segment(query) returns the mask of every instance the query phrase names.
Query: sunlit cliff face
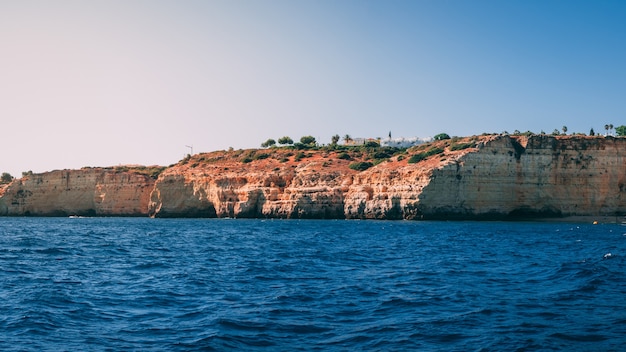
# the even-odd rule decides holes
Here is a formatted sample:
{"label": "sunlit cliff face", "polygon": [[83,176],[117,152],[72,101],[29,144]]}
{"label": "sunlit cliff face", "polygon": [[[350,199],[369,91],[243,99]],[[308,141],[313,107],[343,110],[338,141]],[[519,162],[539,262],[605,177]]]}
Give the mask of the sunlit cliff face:
{"label": "sunlit cliff face", "polygon": [[[137,172],[108,169],[69,170],[30,175],[7,186],[0,198],[0,215],[68,215],[72,214],[171,217],[301,218],[364,219],[470,219],[581,216],[612,216],[626,214],[626,163],[622,152],[626,149],[626,139],[597,137],[562,137],[544,136],[516,137],[492,135],[439,141],[383,155],[380,149],[350,149],[346,151],[324,148],[300,151],[285,148],[196,154],[152,177]],[[364,168],[353,167],[356,163],[367,164]]]}

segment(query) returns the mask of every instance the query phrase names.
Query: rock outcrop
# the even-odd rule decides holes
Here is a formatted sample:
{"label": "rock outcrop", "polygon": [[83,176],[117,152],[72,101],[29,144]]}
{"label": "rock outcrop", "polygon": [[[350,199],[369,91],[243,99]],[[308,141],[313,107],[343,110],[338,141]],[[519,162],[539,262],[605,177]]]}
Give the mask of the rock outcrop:
{"label": "rock outcrop", "polygon": [[17,216],[67,216],[71,215],[92,216],[147,216],[147,212],[150,195],[154,187],[155,180],[148,176],[132,172],[126,172],[113,169],[90,168],[88,169],[55,171],[39,174],[31,174],[13,182],[6,187],[0,197],[0,215]]}
{"label": "rock outcrop", "polygon": [[[332,150],[302,151],[283,149],[218,152],[198,154],[164,170],[156,180],[141,174],[101,169],[58,171],[30,176],[14,182],[0,192],[0,215],[146,215],[157,217],[309,218],[346,219],[493,219],[581,216],[626,216],[626,138],[570,136],[524,136],[491,135],[441,141],[413,148],[404,154],[391,155],[389,150]],[[366,160],[380,162],[364,171],[353,170],[349,164]]]}

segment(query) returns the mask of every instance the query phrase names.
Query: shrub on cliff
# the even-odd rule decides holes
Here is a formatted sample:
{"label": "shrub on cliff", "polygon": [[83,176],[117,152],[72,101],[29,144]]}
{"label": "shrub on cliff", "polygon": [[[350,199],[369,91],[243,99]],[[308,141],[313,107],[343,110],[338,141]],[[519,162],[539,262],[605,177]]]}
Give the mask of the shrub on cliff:
{"label": "shrub on cliff", "polygon": [[393,148],[385,147],[383,148],[378,148],[369,154],[369,156],[375,159],[385,159],[390,157],[394,155],[397,149]]}
{"label": "shrub on cliff", "polygon": [[367,170],[373,166],[373,163],[369,162],[355,162],[350,164],[349,163],[349,168],[354,170],[361,171]]}
{"label": "shrub on cliff", "polygon": [[248,151],[247,151],[241,160],[242,163],[248,163],[254,161],[252,160],[257,160],[256,156],[255,158],[256,152],[255,150],[250,150]]}
{"label": "shrub on cliff", "polygon": [[351,160],[352,158],[348,153],[344,152],[343,152],[339,154],[338,154],[337,158],[340,159],[347,160]]}
{"label": "shrub on cliff", "polygon": [[4,184],[9,183],[13,180],[13,176],[9,173],[5,172],[0,176],[0,184]]}
{"label": "shrub on cliff", "polygon": [[475,143],[469,142],[471,143],[455,143],[450,146],[450,150],[453,151],[466,149],[475,147]]}
{"label": "shrub on cliff", "polygon": [[294,161],[298,162],[299,161],[302,159],[307,157],[307,155],[303,152],[299,152],[295,155],[294,160]]}
{"label": "shrub on cliff", "polygon": [[380,143],[376,141],[366,141],[364,145],[365,148],[376,148],[380,147]]}
{"label": "shrub on cliff", "polygon": [[269,158],[270,154],[262,153],[258,154],[256,154],[251,158],[254,160],[261,160]]}
{"label": "shrub on cliff", "polygon": [[448,134],[444,133],[441,133],[434,136],[433,139],[437,141],[439,140],[443,140],[450,139],[450,136]]}
{"label": "shrub on cliff", "polygon": [[437,147],[433,147],[427,151],[418,153],[413,155],[409,158],[408,163],[416,163],[429,157],[430,156],[440,154],[444,152],[445,151],[441,148]]}
{"label": "shrub on cliff", "polygon": [[411,164],[416,163],[426,158],[425,155],[425,153],[417,153],[419,154],[415,154],[410,157],[409,156],[408,163]]}

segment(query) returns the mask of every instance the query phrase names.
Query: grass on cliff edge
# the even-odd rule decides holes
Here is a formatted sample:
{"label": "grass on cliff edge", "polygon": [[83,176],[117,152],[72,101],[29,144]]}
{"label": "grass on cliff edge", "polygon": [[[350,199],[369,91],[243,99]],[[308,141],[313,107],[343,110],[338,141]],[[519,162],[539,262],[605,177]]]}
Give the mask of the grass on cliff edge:
{"label": "grass on cliff edge", "polygon": [[223,151],[219,151],[189,155],[177,164],[193,169],[200,167],[212,165],[214,166],[230,164],[245,165],[265,160],[265,163],[276,163],[296,165],[308,160],[321,161],[323,167],[343,165],[357,171],[363,171],[383,162],[400,163],[416,163],[436,155],[442,155],[476,147],[477,143],[482,137],[473,136],[473,137],[460,138],[456,137],[451,139],[432,142],[409,148],[382,147],[375,143],[359,146],[330,145],[324,146],[275,146],[263,149],[246,149]]}

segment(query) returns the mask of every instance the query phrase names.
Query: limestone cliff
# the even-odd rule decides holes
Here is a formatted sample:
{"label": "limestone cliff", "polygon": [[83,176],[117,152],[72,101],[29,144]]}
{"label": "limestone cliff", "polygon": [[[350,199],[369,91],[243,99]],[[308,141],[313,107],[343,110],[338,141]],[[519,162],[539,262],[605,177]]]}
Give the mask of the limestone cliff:
{"label": "limestone cliff", "polygon": [[29,215],[36,216],[59,216],[78,215],[101,216],[146,216],[150,194],[154,187],[155,180],[148,176],[132,172],[126,172],[113,169],[90,168],[88,169],[55,171],[39,174],[28,175],[19,180],[15,180],[5,188],[3,193],[0,197],[0,215],[17,216]]}
{"label": "limestone cliff", "polygon": [[[340,159],[337,152],[319,153],[299,161],[277,157],[243,163],[226,162],[228,155],[209,155],[203,160],[195,159],[166,171],[157,181],[148,212],[156,217],[183,216],[233,217],[322,218],[401,219],[467,218],[471,219],[519,217],[611,216],[626,214],[626,159],[626,138],[544,136],[531,137],[489,136],[442,141],[410,150],[406,158],[395,156],[365,171],[359,172],[347,168],[349,161]],[[408,163],[409,156],[423,154],[423,161]]]}
{"label": "limestone cliff", "polygon": [[[529,137],[500,135],[490,135],[439,141],[394,154],[394,150],[379,148],[326,148],[300,151],[283,148],[196,154],[163,171],[156,179],[136,173],[102,169],[67,170],[28,176],[0,190],[0,215],[57,215],[80,214],[105,215],[148,215],[156,217],[319,218],[344,219],[476,219],[520,217],[626,216],[626,138],[538,135]],[[350,165],[365,162],[377,164],[362,171],[353,170]]]}
{"label": "limestone cliff", "polygon": [[430,215],[470,217],[501,215],[529,217],[544,216],[614,216],[626,214],[626,190],[624,186],[626,178],[626,138],[532,136],[528,138],[499,137],[485,144],[475,153],[468,153],[454,162],[434,171],[431,180],[420,196],[421,212]]}

